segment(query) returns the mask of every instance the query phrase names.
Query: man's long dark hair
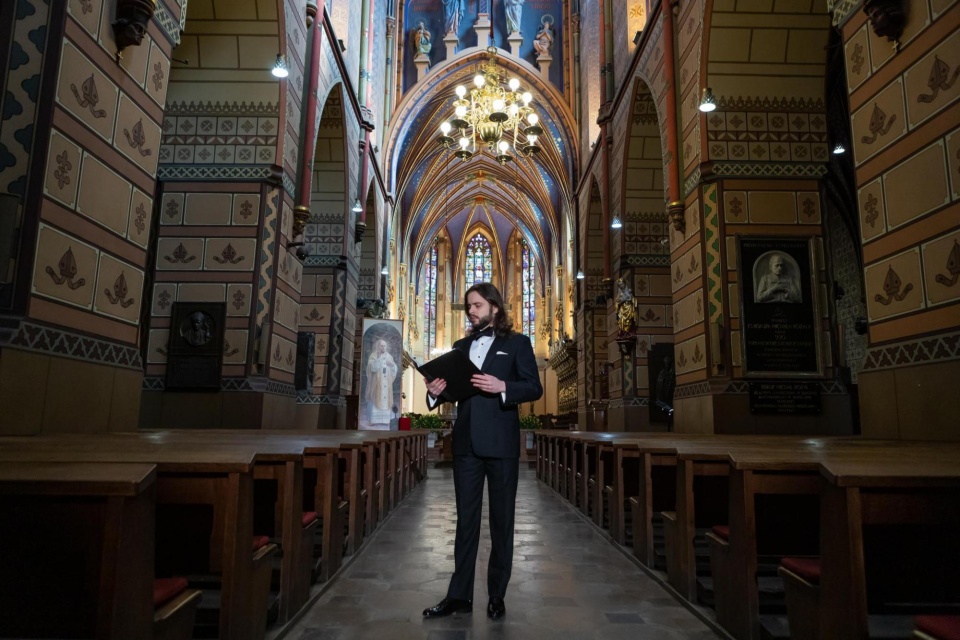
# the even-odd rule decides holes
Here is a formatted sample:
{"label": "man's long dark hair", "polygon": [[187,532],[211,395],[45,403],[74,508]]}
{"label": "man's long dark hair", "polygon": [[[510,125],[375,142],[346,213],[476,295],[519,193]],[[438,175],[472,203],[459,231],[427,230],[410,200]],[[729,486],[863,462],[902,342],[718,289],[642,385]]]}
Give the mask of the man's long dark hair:
{"label": "man's long dark hair", "polygon": [[509,335],[512,331],[512,324],[507,315],[501,294],[495,286],[487,282],[476,283],[467,290],[464,295],[464,305],[465,313],[469,311],[468,297],[471,292],[475,292],[482,296],[490,305],[495,306],[497,310],[490,324],[493,328],[495,335],[500,336]]}

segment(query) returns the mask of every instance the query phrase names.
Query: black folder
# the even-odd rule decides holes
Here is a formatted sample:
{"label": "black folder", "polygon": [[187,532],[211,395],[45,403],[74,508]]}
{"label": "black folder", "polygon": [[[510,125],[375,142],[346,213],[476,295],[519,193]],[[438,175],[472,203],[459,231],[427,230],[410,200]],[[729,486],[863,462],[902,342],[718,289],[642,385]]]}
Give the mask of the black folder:
{"label": "black folder", "polygon": [[482,373],[464,352],[458,349],[452,350],[415,368],[429,381],[439,378],[446,380],[446,388],[441,395],[447,402],[458,402],[479,393],[479,389],[473,386],[471,379],[473,375],[478,375]]}

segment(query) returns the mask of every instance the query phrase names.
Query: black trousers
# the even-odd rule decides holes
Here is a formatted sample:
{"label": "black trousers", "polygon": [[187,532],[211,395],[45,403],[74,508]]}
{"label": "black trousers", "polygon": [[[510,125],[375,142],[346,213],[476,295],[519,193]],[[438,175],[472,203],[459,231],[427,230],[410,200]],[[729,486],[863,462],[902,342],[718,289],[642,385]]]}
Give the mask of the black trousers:
{"label": "black trousers", "polygon": [[454,478],[457,513],[457,523],[455,543],[455,570],[450,582],[447,597],[462,600],[473,600],[475,572],[480,533],[484,480],[488,485],[489,519],[492,548],[488,566],[487,581],[488,597],[504,597],[511,574],[512,567],[515,509],[519,470],[519,458],[483,458],[472,455],[454,455]]}

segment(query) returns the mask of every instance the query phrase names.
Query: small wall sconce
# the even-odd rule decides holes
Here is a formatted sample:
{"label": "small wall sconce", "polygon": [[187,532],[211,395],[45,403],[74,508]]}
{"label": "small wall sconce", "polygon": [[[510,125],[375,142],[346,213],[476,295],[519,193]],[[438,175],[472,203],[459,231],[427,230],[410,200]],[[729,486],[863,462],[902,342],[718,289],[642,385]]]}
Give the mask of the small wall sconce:
{"label": "small wall sconce", "polygon": [[122,59],[122,51],[129,46],[137,46],[141,44],[149,23],[157,8],[156,0],[118,0],[116,11],[117,18],[112,24],[115,41],[118,49],[117,54],[117,60]]}
{"label": "small wall sconce", "polygon": [[585,275],[583,271],[582,270],[578,270],[576,277],[577,280],[583,280],[585,279]]}
{"label": "small wall sconce", "polygon": [[383,266],[380,272],[380,275],[384,276],[388,276],[389,274],[389,270],[387,266],[385,266],[387,265]]}
{"label": "small wall sconce", "polygon": [[833,150],[833,154],[838,155],[844,154],[846,150],[843,144],[838,142],[835,146]]}
{"label": "small wall sconce", "polygon": [[685,232],[684,204],[680,200],[667,204],[667,211],[670,222],[675,230],[681,233]]}
{"label": "small wall sconce", "polygon": [[289,74],[289,72],[283,54],[278,53],[275,63],[271,71],[272,75],[279,79],[286,78]]}
{"label": "small wall sconce", "polygon": [[352,208],[352,212],[357,214],[361,212],[362,212],[362,207],[360,202],[358,198]]}
{"label": "small wall sconce", "polygon": [[716,101],[711,88],[708,87],[703,89],[699,109],[701,112],[708,113],[716,109]]}
{"label": "small wall sconce", "polygon": [[612,220],[611,223],[611,228],[614,229],[619,229],[623,227],[622,222],[619,216],[615,215]]}

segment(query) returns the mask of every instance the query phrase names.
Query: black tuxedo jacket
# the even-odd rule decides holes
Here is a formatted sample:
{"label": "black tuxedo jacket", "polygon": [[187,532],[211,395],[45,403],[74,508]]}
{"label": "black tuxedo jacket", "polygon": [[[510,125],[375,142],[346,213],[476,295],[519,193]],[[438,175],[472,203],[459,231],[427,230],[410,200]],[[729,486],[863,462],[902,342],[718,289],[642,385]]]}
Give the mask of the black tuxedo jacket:
{"label": "black tuxedo jacket", "polygon": [[[535,358],[529,338],[522,334],[512,333],[506,336],[495,336],[481,368],[483,373],[492,375],[506,382],[505,402],[499,394],[480,393],[458,403],[458,414],[453,430],[453,455],[468,455],[471,451],[478,457],[519,458],[520,453],[518,404],[525,402],[534,402],[542,396],[543,391]],[[469,357],[472,340],[468,337],[454,343],[453,348],[460,349]]]}

